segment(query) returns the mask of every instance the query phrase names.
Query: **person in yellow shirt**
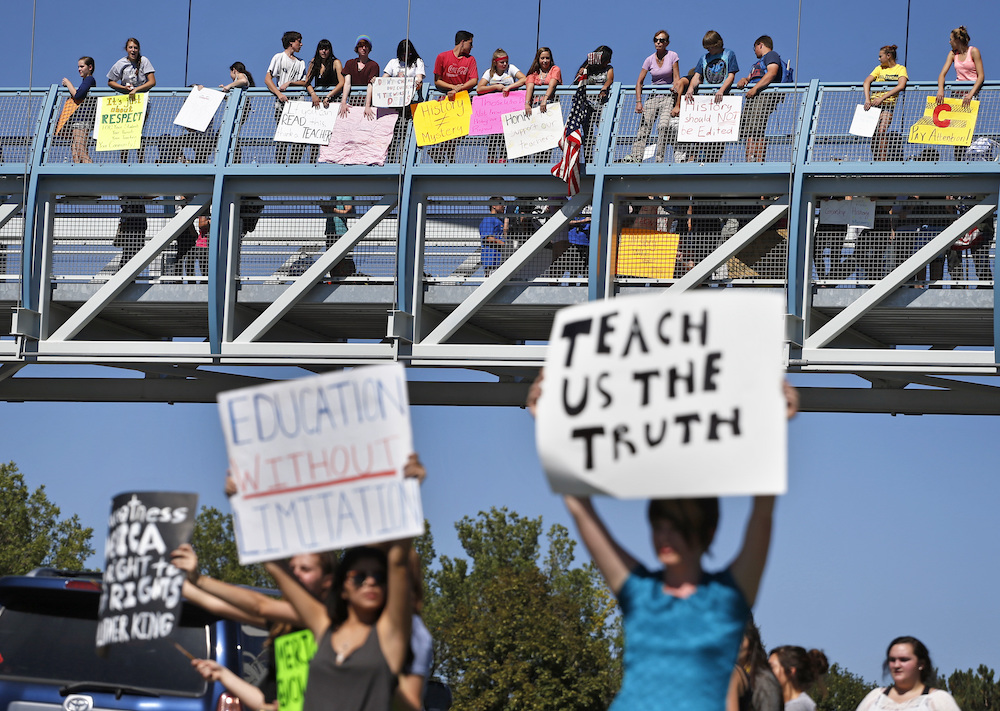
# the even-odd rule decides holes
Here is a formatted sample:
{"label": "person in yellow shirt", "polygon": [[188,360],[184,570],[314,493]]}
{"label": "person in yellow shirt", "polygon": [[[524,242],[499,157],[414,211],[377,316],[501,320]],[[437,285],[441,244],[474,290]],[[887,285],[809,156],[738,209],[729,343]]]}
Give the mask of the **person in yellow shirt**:
{"label": "person in yellow shirt", "polygon": [[[896,63],[897,45],[882,46],[879,52],[879,64],[864,81],[865,102],[864,107],[866,111],[874,107],[880,107],[882,111],[873,139],[873,155],[875,160],[880,161],[887,160],[888,148],[887,132],[892,121],[897,95],[904,90],[908,79],[906,67]],[[885,91],[871,92],[871,86],[873,82],[891,83],[896,82],[895,86]]]}

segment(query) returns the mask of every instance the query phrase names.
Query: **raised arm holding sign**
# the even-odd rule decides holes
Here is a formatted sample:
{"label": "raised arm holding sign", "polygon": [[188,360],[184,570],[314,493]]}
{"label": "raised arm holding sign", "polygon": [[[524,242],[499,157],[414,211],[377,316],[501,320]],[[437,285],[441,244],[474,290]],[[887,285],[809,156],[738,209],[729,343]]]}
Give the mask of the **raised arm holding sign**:
{"label": "raised arm holding sign", "polygon": [[[594,481],[613,491],[619,479],[631,477],[652,491],[666,491],[659,479],[673,480],[678,452],[708,433],[700,468],[681,464],[689,479],[711,478],[711,442],[748,436],[784,442],[766,431],[743,427],[751,420],[774,415],[726,413],[730,424],[725,435],[718,426],[711,440],[712,414],[730,389],[753,388],[748,380],[733,382],[726,372],[754,347],[730,350],[716,339],[733,303],[705,304],[698,295],[694,300],[657,298],[658,308],[619,299],[594,311],[593,304],[572,308],[554,324],[544,383],[541,374],[529,393],[528,408],[538,417],[537,434],[541,459],[553,486],[568,490],[589,471],[611,470],[589,475],[590,490],[599,490]],[[730,676],[742,639],[744,625],[758,589],[769,549],[774,501],[771,495],[756,496],[739,554],[728,568],[715,574],[703,571],[700,558],[709,550],[718,526],[719,504],[717,497],[652,499],[648,507],[652,541],[662,571],[647,571],[612,537],[587,496],[566,495],[565,503],[593,560],[620,603],[625,627],[625,671],[622,687],[609,711],[633,708],[723,708]],[[545,437],[558,438],[559,429],[551,421],[561,407],[572,422],[570,434],[586,444],[585,454],[574,467],[550,458]],[[630,409],[665,414],[677,409],[664,427],[640,428],[618,421],[622,399]],[[758,403],[770,410],[781,404],[779,380],[759,373],[776,392],[744,398],[737,407],[753,411]],[[766,326],[764,336],[750,343],[764,343],[766,358],[776,358],[775,334]],[[790,417],[798,408],[794,390],[785,386],[785,414]],[[638,446],[662,446],[654,460],[635,458]],[[597,451],[601,430],[613,445],[609,457]],[[644,473],[617,466],[622,460],[643,461]],[[607,361],[603,368],[593,369],[587,361],[588,350]],[[682,485],[675,490],[689,497],[696,488],[707,494],[705,481],[693,487]],[[729,469],[745,469],[745,459],[725,459]],[[671,439],[670,427],[680,423],[681,437]],[[697,397],[695,389],[711,396],[722,390],[720,399]],[[690,348],[705,348],[700,363]],[[630,403],[630,395],[637,393],[640,401]],[[564,467],[556,476],[550,466]],[[554,446],[572,449],[564,441]]]}

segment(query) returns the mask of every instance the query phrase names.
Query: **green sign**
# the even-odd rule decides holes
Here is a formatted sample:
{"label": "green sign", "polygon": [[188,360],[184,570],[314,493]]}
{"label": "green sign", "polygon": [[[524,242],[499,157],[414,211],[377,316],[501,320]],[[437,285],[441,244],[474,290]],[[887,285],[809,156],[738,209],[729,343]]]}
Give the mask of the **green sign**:
{"label": "green sign", "polygon": [[309,664],[316,651],[317,647],[311,631],[304,630],[276,637],[275,642],[275,653],[277,669],[277,688],[278,706],[281,711],[302,711],[304,694],[308,677]]}

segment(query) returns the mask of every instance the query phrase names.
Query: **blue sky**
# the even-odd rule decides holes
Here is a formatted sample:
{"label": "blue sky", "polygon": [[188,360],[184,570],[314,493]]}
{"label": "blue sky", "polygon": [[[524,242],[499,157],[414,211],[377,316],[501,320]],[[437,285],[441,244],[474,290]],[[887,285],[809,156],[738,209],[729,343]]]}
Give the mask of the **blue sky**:
{"label": "blue sky", "polygon": [[[995,560],[1000,539],[994,504],[1000,497],[995,456],[990,447],[1000,421],[979,417],[904,417],[812,414],[800,416],[790,428],[790,493],[779,502],[772,555],[756,609],[766,645],[794,644],[825,649],[829,657],[869,680],[877,680],[886,645],[893,636],[910,633],[925,641],[942,672],[985,664],[1000,669],[1000,622],[994,597],[1000,581]],[[43,484],[64,513],[76,513],[97,531],[96,548],[104,546],[100,527],[113,495],[124,490],[166,488],[199,492],[203,504],[226,507],[221,484],[227,461],[214,405],[0,404],[1,459],[16,461],[32,486]],[[759,34],[771,34],[781,55],[794,61],[798,78],[861,82],[876,63],[879,46],[905,42],[906,0],[871,5],[854,0],[805,4],[796,60],[796,2],[767,3],[767,9],[727,0],[649,16],[649,3],[542,2],[541,37],[566,73],[599,43],[613,47],[618,80],[633,84],[656,28],[667,28],[684,69],[695,62],[705,30],[719,30],[745,70],[752,60],[751,44]],[[421,407],[414,410],[415,441],[430,471],[423,498],[440,553],[460,554],[451,523],[494,505],[569,525],[560,501],[549,492],[535,454],[532,420],[523,410]],[[76,59],[83,54],[95,56],[99,78],[122,55],[126,37],[138,36],[162,87],[183,85],[188,2],[168,0],[101,13],[97,7],[38,0],[32,33],[32,2],[17,0],[7,4],[0,34],[10,86],[46,86],[75,75]],[[260,83],[285,29],[297,29],[305,35],[304,58],[310,57],[319,38],[329,37],[339,58],[348,59],[357,33],[373,37],[373,58],[383,65],[406,32],[407,4],[399,0],[369,5],[296,2],[297,12],[254,0],[235,5],[193,0],[189,81],[214,85],[228,80],[228,64],[243,60]],[[483,70],[494,48],[503,47],[523,70],[532,61],[535,43],[537,0],[509,0],[502,5],[505,22],[486,4],[414,0],[409,34],[427,62],[451,45],[457,28],[475,32],[475,54]],[[914,0],[911,9],[908,69],[912,80],[935,80],[947,52],[948,29],[964,23],[983,54],[988,79],[1000,56],[997,4],[977,0],[953,5]],[[598,504],[624,545],[646,561],[652,559],[641,503],[602,501]],[[722,567],[733,556],[748,508],[746,499],[724,501],[722,527],[708,567]],[[48,372],[29,368],[23,374],[39,376]]]}

